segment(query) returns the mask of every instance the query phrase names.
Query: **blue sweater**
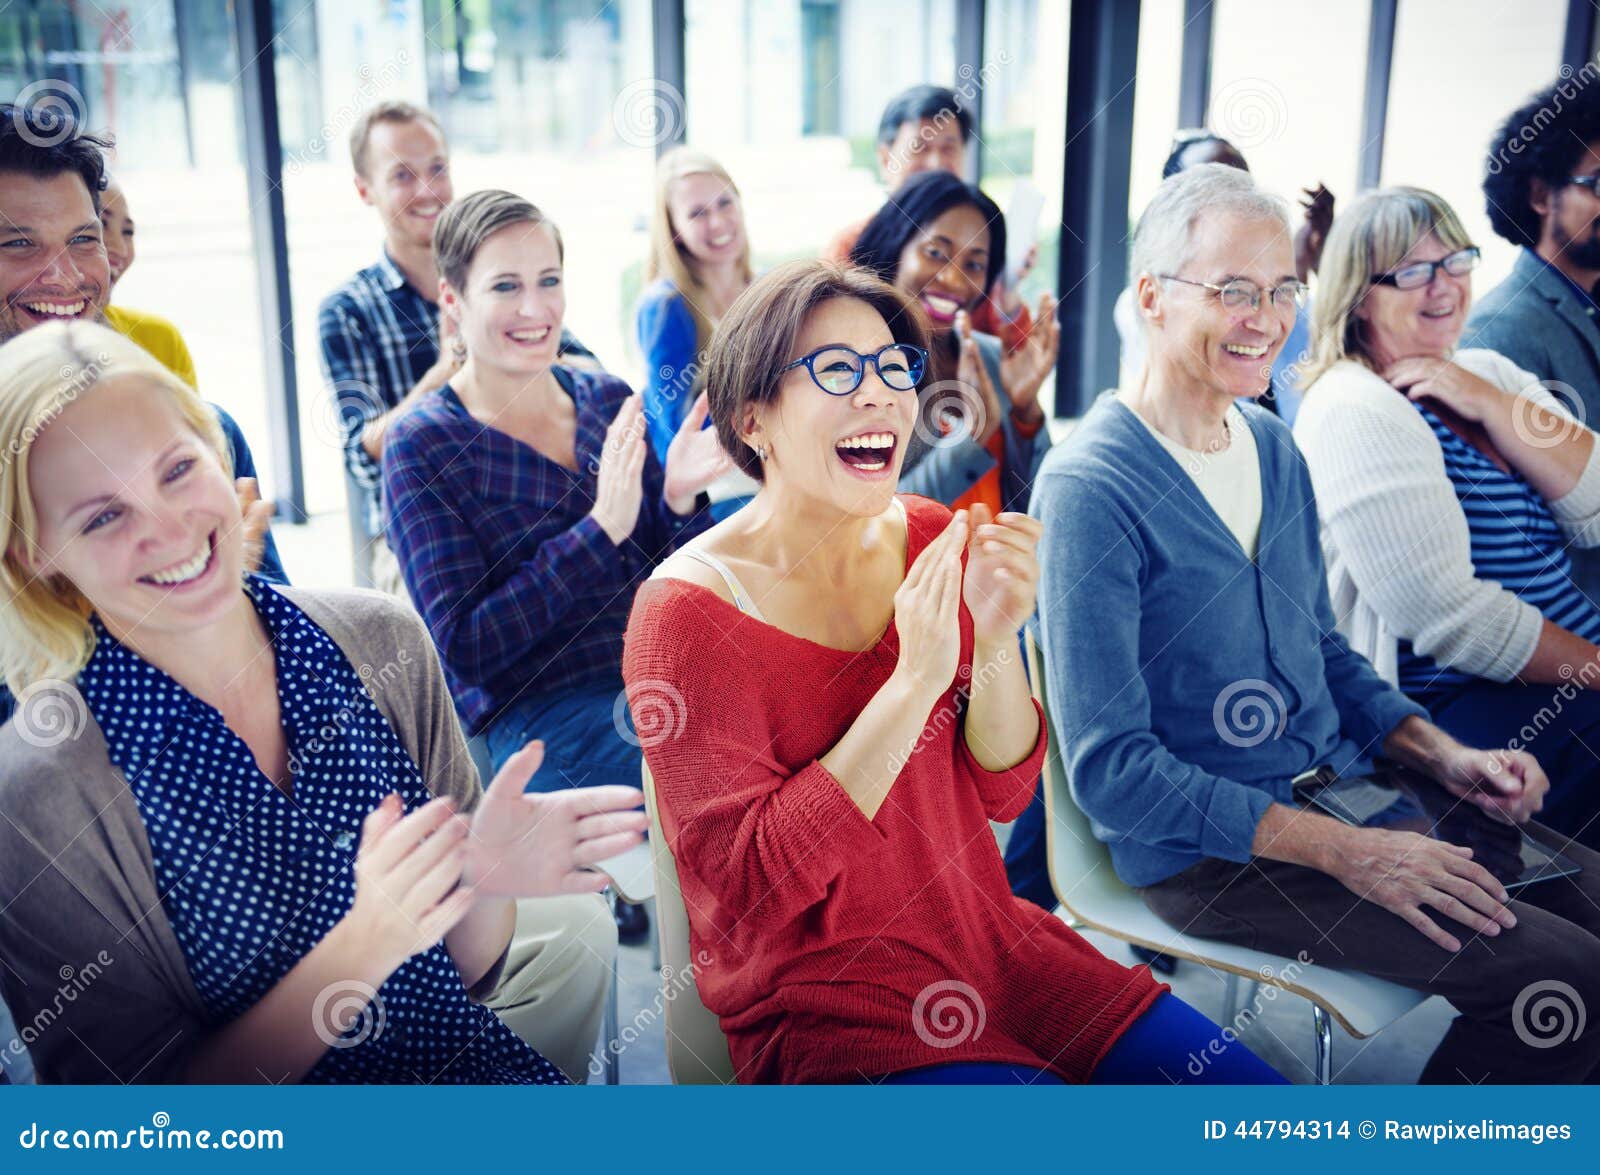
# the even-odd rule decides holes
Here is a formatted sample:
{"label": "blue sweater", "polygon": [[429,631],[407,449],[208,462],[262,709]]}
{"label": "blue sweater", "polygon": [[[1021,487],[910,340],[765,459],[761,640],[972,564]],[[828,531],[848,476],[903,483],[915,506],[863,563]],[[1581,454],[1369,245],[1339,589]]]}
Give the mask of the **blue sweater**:
{"label": "blue sweater", "polygon": [[646,365],[641,392],[650,441],[658,462],[665,467],[667,449],[692,405],[701,365],[697,358],[697,339],[694,321],[686,302],[674,284],[663,277],[648,287],[642,294],[635,310],[635,334]]}
{"label": "blue sweater", "polygon": [[1042,520],[1040,618],[1052,711],[1074,797],[1111,853],[1118,876],[1135,887],[1161,881],[1208,857],[1247,862],[1257,824],[1272,802],[1292,803],[1292,777],[1322,763],[1342,772],[1363,772],[1385,736],[1405,717],[1426,712],[1382,680],[1337,632],[1329,602],[1310,478],[1286,425],[1255,405],[1242,406],[1260,452],[1263,510],[1257,559],[1252,562],[1185,472],[1127,407],[1109,395],[1101,398],[1067,439],[1049,452],[1037,477],[1031,512]]}

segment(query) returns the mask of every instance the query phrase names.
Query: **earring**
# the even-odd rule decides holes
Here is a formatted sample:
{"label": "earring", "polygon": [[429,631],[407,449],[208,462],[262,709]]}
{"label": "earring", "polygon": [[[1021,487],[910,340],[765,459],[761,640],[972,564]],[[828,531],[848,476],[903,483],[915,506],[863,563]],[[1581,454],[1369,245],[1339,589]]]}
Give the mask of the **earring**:
{"label": "earring", "polygon": [[768,452],[764,444],[757,447],[757,451],[758,459],[765,464],[768,458]]}
{"label": "earring", "polygon": [[458,364],[465,363],[467,356],[467,349],[464,341],[458,336],[452,339],[451,344],[452,356]]}

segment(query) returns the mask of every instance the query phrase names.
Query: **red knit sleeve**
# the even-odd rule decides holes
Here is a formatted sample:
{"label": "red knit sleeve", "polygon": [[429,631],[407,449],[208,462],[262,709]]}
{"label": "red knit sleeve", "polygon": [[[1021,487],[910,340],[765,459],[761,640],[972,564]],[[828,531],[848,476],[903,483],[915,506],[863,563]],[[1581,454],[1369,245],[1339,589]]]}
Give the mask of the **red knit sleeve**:
{"label": "red knit sleeve", "polygon": [[956,739],[958,763],[974,783],[988,819],[1001,823],[1009,823],[1019,816],[1033,797],[1041,774],[1047,746],[1046,725],[1037,700],[1032,700],[1039,722],[1039,733],[1033,748],[1027,757],[1012,767],[997,771],[986,770],[972,754],[963,731]]}
{"label": "red knit sleeve", "polygon": [[[813,760],[796,770],[774,761],[764,732],[769,724],[753,688],[745,688],[743,664],[762,668],[764,660],[748,640],[728,641],[690,594],[698,589],[669,579],[644,584],[637,595],[624,650],[623,677],[654,785],[664,833],[680,867],[728,917],[748,925],[782,926],[823,900],[846,863],[878,848],[884,837],[825,767]],[[669,710],[666,727],[649,728],[651,710]],[[684,893],[691,910],[701,904]],[[744,651],[736,660],[729,651],[734,646]]]}

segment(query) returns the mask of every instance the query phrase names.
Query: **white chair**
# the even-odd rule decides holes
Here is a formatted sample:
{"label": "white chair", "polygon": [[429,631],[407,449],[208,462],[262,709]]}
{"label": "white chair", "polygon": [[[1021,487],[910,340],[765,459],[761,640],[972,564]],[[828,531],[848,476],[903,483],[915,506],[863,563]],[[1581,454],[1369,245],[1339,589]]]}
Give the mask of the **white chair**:
{"label": "white chair", "polygon": [[1050,877],[1056,894],[1073,925],[1093,928],[1123,941],[1223,972],[1229,977],[1225,1024],[1235,1016],[1238,977],[1271,984],[1312,1002],[1318,1083],[1332,1083],[1332,1020],[1357,1039],[1374,1035],[1429,998],[1426,994],[1381,979],[1192,936],[1174,929],[1151,912],[1136,892],[1116,877],[1107,848],[1094,837],[1089,821],[1072,797],[1052,720],[1042,654],[1031,629],[1027,634],[1028,659],[1034,692],[1046,715],[1049,748],[1043,772]]}
{"label": "white chair", "polygon": [[675,1084],[732,1084],[737,1076],[718,1018],[703,1005],[698,994],[690,942],[688,917],[680,890],[675,859],[662,829],[650,772],[647,764],[641,775],[650,822],[649,850],[653,860],[656,901],[656,929],[661,955],[666,1044],[669,1071]]}

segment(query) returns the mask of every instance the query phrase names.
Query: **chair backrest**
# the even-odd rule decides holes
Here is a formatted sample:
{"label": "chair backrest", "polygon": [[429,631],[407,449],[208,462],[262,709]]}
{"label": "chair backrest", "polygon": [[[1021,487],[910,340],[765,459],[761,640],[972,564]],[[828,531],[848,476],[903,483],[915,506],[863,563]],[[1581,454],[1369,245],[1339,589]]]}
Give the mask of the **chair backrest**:
{"label": "chair backrest", "polygon": [[1089,820],[1072,796],[1051,711],[1044,654],[1031,626],[1025,633],[1032,690],[1045,715],[1048,749],[1043,770],[1049,876],[1058,900],[1077,921],[1098,924],[1107,904],[1130,890],[1115,874],[1107,847],[1095,837]]}
{"label": "chair backrest", "polygon": [[668,1067],[675,1084],[730,1084],[736,1080],[735,1069],[718,1018],[705,1007],[698,995],[686,907],[682,899],[675,859],[662,829],[650,770],[645,764],[641,777],[650,824],[650,844],[654,868],[657,929],[663,968],[662,979]]}
{"label": "chair backrest", "polygon": [[373,537],[367,529],[367,492],[346,469],[345,477],[348,525],[352,557],[352,575],[355,586],[365,588],[373,588],[371,541]]}

